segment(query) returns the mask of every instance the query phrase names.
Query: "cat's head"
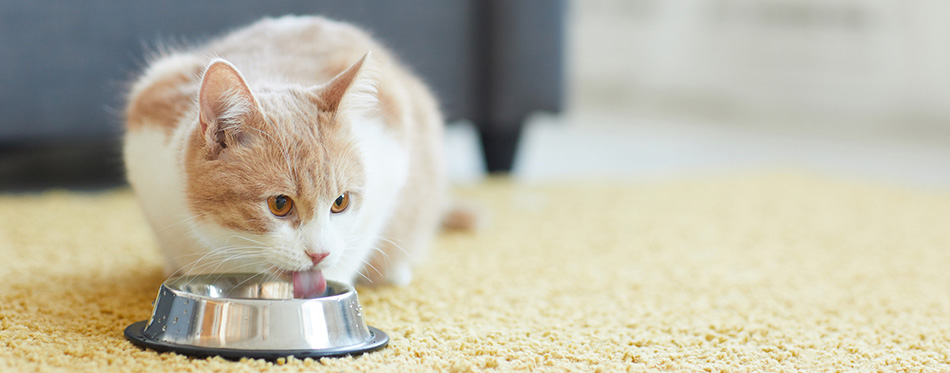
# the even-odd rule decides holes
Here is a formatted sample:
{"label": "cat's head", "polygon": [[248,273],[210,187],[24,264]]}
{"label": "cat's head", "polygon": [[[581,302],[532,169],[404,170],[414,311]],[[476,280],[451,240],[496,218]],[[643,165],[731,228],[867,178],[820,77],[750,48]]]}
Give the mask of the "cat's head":
{"label": "cat's head", "polygon": [[375,86],[367,68],[369,54],[323,85],[309,87],[290,85],[250,86],[236,67],[222,59],[212,60],[203,74],[198,100],[198,118],[185,150],[186,200],[194,216],[195,233],[211,252],[195,271],[213,271],[212,264],[233,270],[299,273],[330,268],[338,264],[356,232],[362,202],[366,197],[364,187],[366,178],[358,144],[351,131],[350,121],[376,108]]}

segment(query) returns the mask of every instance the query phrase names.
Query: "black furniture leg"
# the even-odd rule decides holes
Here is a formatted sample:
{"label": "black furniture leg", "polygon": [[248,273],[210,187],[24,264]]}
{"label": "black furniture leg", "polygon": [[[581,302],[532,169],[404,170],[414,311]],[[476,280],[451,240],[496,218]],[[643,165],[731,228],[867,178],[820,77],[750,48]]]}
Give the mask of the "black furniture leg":
{"label": "black furniture leg", "polygon": [[522,131],[522,123],[513,125],[492,127],[493,126],[480,126],[479,131],[484,158],[489,173],[506,173],[511,172]]}
{"label": "black furniture leg", "polygon": [[488,26],[474,32],[479,51],[477,56],[481,57],[476,75],[475,115],[467,118],[478,124],[487,170],[491,173],[510,172],[514,164],[516,152],[526,118],[536,111],[559,111],[562,105],[564,88],[563,70],[564,28],[567,4],[565,0],[485,0],[476,2],[480,21],[476,24]]}

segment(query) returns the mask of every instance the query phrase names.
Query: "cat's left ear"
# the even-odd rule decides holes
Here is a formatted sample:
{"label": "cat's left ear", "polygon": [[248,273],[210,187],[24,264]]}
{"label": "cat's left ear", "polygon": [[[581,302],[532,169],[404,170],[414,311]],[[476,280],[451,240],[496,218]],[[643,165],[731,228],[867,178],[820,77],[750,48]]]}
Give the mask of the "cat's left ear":
{"label": "cat's left ear", "polygon": [[222,59],[216,59],[211,62],[203,75],[198,99],[199,103],[199,117],[200,129],[207,143],[211,147],[212,153],[216,153],[225,148],[239,144],[247,131],[246,127],[260,117],[260,111],[258,105],[245,80],[236,67]]}
{"label": "cat's left ear", "polygon": [[315,96],[315,101],[322,111],[334,113],[335,117],[347,117],[363,115],[367,115],[378,109],[378,100],[375,69],[372,65],[373,61],[371,52],[367,52],[362,58],[325,84],[313,88],[312,92]]}

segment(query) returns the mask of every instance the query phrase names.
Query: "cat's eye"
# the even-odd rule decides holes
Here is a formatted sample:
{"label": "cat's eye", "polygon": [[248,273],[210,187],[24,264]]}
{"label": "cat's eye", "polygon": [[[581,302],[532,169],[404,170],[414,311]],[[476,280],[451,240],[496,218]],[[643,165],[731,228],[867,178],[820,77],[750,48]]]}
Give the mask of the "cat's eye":
{"label": "cat's eye", "polygon": [[340,213],[344,211],[348,207],[349,203],[349,192],[345,192],[336,199],[331,207],[331,213]]}
{"label": "cat's eye", "polygon": [[267,201],[268,207],[272,214],[279,217],[283,217],[288,215],[292,209],[293,205],[293,200],[289,197],[284,195],[270,196]]}

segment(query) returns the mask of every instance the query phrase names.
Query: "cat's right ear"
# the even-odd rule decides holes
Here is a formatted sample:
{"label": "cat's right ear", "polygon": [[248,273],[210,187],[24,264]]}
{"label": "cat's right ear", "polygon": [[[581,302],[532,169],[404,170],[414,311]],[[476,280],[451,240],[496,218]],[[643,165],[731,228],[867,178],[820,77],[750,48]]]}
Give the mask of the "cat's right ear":
{"label": "cat's right ear", "polygon": [[364,56],[329,81],[311,89],[315,97],[315,101],[322,111],[329,112],[340,118],[349,116],[370,115],[378,108],[378,102],[376,80],[376,70],[373,64],[372,54],[368,51]]}
{"label": "cat's right ear", "polygon": [[230,63],[222,59],[216,59],[209,64],[202,77],[201,86],[199,93],[199,117],[200,129],[208,146],[210,146],[213,153],[217,153],[226,148],[241,143],[246,131],[245,124],[255,119],[260,113],[258,105],[245,80],[238,70]]}

